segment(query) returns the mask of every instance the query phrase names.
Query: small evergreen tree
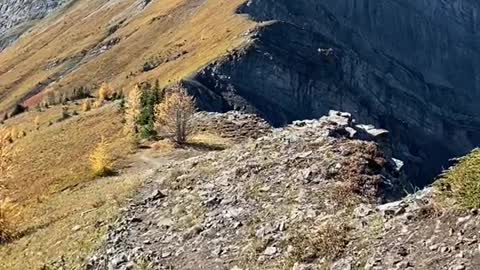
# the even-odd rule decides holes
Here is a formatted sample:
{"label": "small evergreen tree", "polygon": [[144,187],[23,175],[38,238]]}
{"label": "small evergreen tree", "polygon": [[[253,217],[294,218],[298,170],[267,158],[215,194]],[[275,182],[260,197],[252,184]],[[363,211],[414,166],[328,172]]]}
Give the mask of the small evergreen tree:
{"label": "small evergreen tree", "polygon": [[24,107],[24,106],[20,104],[16,104],[13,110],[10,114],[10,117],[12,117],[20,114],[26,111],[26,107]]}
{"label": "small evergreen tree", "polygon": [[163,96],[163,91],[159,88],[158,80],[153,87],[147,83],[143,85],[142,89],[142,93],[141,104],[142,110],[139,116],[138,121],[138,125],[141,127],[140,134],[142,138],[150,138],[156,136],[155,123],[155,106],[162,100]]}

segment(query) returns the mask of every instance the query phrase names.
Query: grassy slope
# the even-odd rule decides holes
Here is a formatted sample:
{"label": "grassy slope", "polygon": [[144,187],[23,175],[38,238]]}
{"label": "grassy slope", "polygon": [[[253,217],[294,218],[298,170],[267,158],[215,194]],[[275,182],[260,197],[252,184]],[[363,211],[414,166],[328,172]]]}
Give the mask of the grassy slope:
{"label": "grassy slope", "polygon": [[[0,247],[0,269],[37,269],[49,261],[64,255],[75,264],[80,262],[80,256],[87,254],[96,246],[109,221],[114,218],[121,204],[141,182],[142,180],[124,176],[117,179],[105,179],[95,180],[90,172],[88,156],[103,135],[109,141],[112,155],[117,161],[120,169],[125,158],[129,153],[130,149],[122,131],[122,116],[116,104],[109,104],[101,108],[59,121],[62,111],[60,107],[54,107],[42,112],[32,111],[8,120],[3,127],[8,129],[15,127],[18,133],[26,132],[26,136],[15,139],[13,146],[16,151],[12,176],[4,183],[7,188],[7,195],[21,205],[22,221],[18,226],[19,230],[24,236],[10,244]],[[70,111],[78,110],[79,105],[69,104]],[[35,124],[35,118],[40,123],[38,131]],[[74,226],[80,226],[80,230],[72,232]]]}
{"label": "grassy slope", "polygon": [[[125,156],[128,152],[122,130],[122,114],[117,111],[116,105],[112,104],[103,108],[72,117],[61,122],[57,122],[61,116],[61,108],[57,107],[52,108],[45,112],[31,112],[7,122],[6,127],[15,127],[17,132],[26,131],[28,136],[15,140],[14,145],[17,152],[14,162],[16,167],[13,171],[12,181],[7,183],[8,190],[19,191],[9,195],[14,199],[23,202],[29,199],[36,199],[35,196],[41,196],[57,192],[66,188],[83,182],[87,182],[93,179],[90,173],[88,156],[103,135],[110,142],[113,154],[117,157]],[[40,127],[38,131],[34,129],[34,120],[38,115],[40,122]],[[54,123],[49,126],[48,122]]]}
{"label": "grassy slope", "polygon": [[103,236],[109,225],[117,215],[120,208],[125,200],[130,197],[133,191],[141,183],[142,179],[138,179],[131,177],[101,179],[84,186],[84,187],[55,194],[31,206],[24,209],[24,215],[29,216],[27,231],[24,236],[12,243],[0,247],[0,269],[11,270],[40,269],[43,265],[59,260],[62,256],[66,261],[64,269],[79,269],[86,256],[90,255],[101,242]]}
{"label": "grassy slope", "polygon": [[[14,46],[0,54],[0,111],[5,110],[32,90],[37,84],[62,75],[58,82],[48,87],[63,91],[67,91],[77,86],[86,86],[95,87],[103,81],[111,81],[118,87],[128,87],[134,83],[147,80],[158,79],[164,84],[185,77],[244,42],[242,35],[255,24],[241,16],[233,16],[234,10],[245,0],[174,0],[154,1],[143,10],[135,6],[136,1],[130,0],[120,1],[88,0],[75,2],[58,20],[51,19],[38,27],[29,35],[23,38]],[[170,58],[170,61],[149,72],[143,73],[139,71],[147,59],[153,57]],[[120,43],[102,54],[89,56],[98,44],[115,37],[121,38]],[[108,36],[108,29],[122,21],[121,28],[112,35]],[[54,67],[48,64],[59,59],[61,64]],[[175,56],[182,52],[186,53],[177,58]],[[62,74],[72,68],[71,72]]]}
{"label": "grassy slope", "polygon": [[[16,45],[0,53],[0,113],[21,100],[39,84],[53,78],[57,82],[46,87],[61,91],[68,91],[77,86],[95,87],[103,81],[110,81],[118,88],[127,88],[136,82],[158,79],[163,85],[189,75],[227,52],[243,44],[243,33],[255,25],[241,16],[233,15],[235,8],[245,0],[172,0],[154,1],[143,10],[136,7],[133,0],[115,1],[97,0],[73,1],[64,13],[51,17],[18,41]],[[122,134],[122,116],[113,104],[60,122],[61,107],[54,107],[42,112],[31,111],[8,120],[3,127],[27,132],[26,136],[16,140],[14,144],[17,151],[13,176],[6,184],[9,196],[22,205],[23,222],[19,226],[26,235],[11,244],[0,246],[0,269],[36,269],[45,263],[65,255],[69,266],[78,265],[83,257],[94,249],[109,222],[115,217],[122,204],[142,181],[134,175],[121,175],[117,178],[95,179],[89,173],[88,155],[103,134],[110,142],[113,154],[122,161],[128,154],[128,148]],[[98,44],[114,37],[120,37],[122,41],[110,50],[98,55],[91,53]],[[152,57],[173,59],[146,73],[139,72],[145,61]],[[123,20],[122,28],[107,38],[107,29]],[[37,117],[41,127],[37,131],[34,122]],[[79,110],[78,106],[71,104],[71,110]],[[50,65],[55,61],[59,61],[59,65]],[[174,57],[181,52],[187,52],[178,57]]]}

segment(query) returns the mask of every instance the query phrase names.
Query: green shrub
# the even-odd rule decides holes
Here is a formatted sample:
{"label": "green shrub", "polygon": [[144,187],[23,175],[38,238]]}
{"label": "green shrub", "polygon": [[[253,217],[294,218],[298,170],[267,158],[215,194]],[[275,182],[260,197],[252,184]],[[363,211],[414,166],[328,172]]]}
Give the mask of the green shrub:
{"label": "green shrub", "polygon": [[10,114],[9,117],[12,117],[20,114],[26,111],[27,109],[27,108],[20,104],[16,104],[14,108]]}
{"label": "green shrub", "polygon": [[435,185],[435,194],[437,199],[444,203],[451,204],[467,209],[480,208],[480,149],[477,149],[457,163],[456,165],[449,169]]}

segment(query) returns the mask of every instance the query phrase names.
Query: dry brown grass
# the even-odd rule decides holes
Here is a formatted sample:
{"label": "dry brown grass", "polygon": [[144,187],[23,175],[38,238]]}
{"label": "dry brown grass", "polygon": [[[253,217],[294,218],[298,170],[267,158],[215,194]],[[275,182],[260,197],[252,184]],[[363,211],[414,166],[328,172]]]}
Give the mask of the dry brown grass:
{"label": "dry brown grass", "polygon": [[109,100],[111,99],[114,93],[114,90],[110,83],[102,83],[98,91],[97,97],[99,102],[103,103],[104,101]]}
{"label": "dry brown grass", "polygon": [[13,240],[18,232],[18,227],[20,223],[20,207],[9,199],[0,200],[0,245],[8,242]]}
{"label": "dry brown grass", "polygon": [[174,145],[168,140],[162,140],[154,142],[151,146],[152,148],[152,149],[158,152],[169,152],[175,149]]}
{"label": "dry brown grass", "polygon": [[2,182],[6,181],[11,175],[12,168],[13,166],[12,162],[13,154],[13,149],[11,145],[12,140],[11,139],[11,133],[5,130],[0,130],[0,191],[2,188]]}
{"label": "dry brown grass", "polygon": [[91,100],[87,99],[88,100],[84,100],[82,104],[82,108],[81,106],[83,112],[87,112],[91,110],[92,108],[92,104]]}
{"label": "dry brown grass", "polygon": [[29,132],[28,136],[16,140],[13,145],[19,151],[13,161],[18,167],[12,174],[11,178],[16,180],[6,182],[8,189],[14,191],[22,191],[12,193],[11,197],[15,200],[23,201],[28,199],[33,201],[38,196],[58,192],[85,182],[95,179],[91,172],[89,156],[104,136],[109,145],[108,150],[112,155],[113,160],[122,157],[131,152],[122,131],[122,114],[118,112],[117,105],[113,104],[57,123],[59,117],[57,113],[61,114],[61,108],[52,108],[42,113],[33,112],[25,115],[21,118],[8,120],[7,124],[21,126],[28,130],[34,130],[32,121],[25,121],[40,115],[41,122],[48,121],[37,131]]}
{"label": "dry brown grass", "polygon": [[9,244],[0,247],[0,269],[16,270],[39,269],[45,264],[63,257],[67,263],[67,269],[84,269],[79,266],[84,263],[83,258],[90,255],[102,242],[103,237],[108,227],[117,216],[119,210],[125,200],[130,197],[137,186],[141,184],[142,179],[131,175],[127,177],[103,178],[98,181],[87,183],[82,187],[51,195],[34,204],[29,205],[24,211],[23,216],[31,217],[28,224],[21,225],[22,237]]}
{"label": "dry brown grass", "polygon": [[[5,183],[7,190],[5,195],[10,197],[21,206],[22,212],[15,226],[18,237],[13,242],[0,247],[0,269],[38,269],[45,263],[63,256],[69,260],[69,265],[78,265],[82,262],[79,256],[88,255],[98,244],[109,222],[116,215],[121,204],[142,181],[133,176],[101,179],[96,181],[91,173],[89,155],[101,141],[103,135],[108,143],[107,150],[115,160],[122,161],[130,152],[127,141],[123,134],[122,115],[118,110],[118,105],[110,104],[99,109],[84,113],[61,122],[57,121],[62,110],[60,106],[50,108],[43,112],[32,111],[6,121],[6,128],[17,126],[29,131],[27,136],[15,140],[12,146],[19,150],[12,160],[16,167]],[[40,128],[36,131],[34,118],[39,120]],[[78,226],[82,228],[77,231],[71,229]],[[71,104],[72,109],[80,106]]]}
{"label": "dry brown grass", "polygon": [[[158,79],[163,86],[186,77],[233,49],[244,45],[244,33],[256,24],[243,17],[234,15],[234,10],[246,0],[169,0],[153,2],[141,11],[136,8],[135,0],[116,1],[92,0],[74,2],[61,19],[55,16],[42,23],[10,48],[0,53],[0,112],[14,105],[42,82],[58,77],[57,83],[49,86],[52,91],[66,92],[76,88],[86,86],[90,89],[97,89],[104,80],[110,82],[115,89],[128,89],[136,83]],[[106,178],[95,180],[90,171],[89,155],[104,135],[114,159],[124,157],[130,150],[128,141],[123,134],[122,115],[114,106],[108,105],[58,122],[62,112],[61,106],[55,106],[43,112],[32,111],[7,120],[4,127],[26,132],[26,136],[14,140],[13,146],[20,151],[13,161],[18,167],[12,174],[12,180],[6,181],[10,196],[22,206],[22,221],[19,228],[23,236],[11,244],[0,247],[0,269],[37,269],[44,263],[64,255],[71,265],[78,265],[80,258],[89,253],[96,247],[110,220],[115,217],[121,202],[126,199],[138,183],[129,179],[116,179]],[[120,43],[103,53],[84,57],[105,40],[117,36],[121,38]],[[153,57],[171,60],[148,72],[139,71],[147,59]],[[125,19],[124,23],[111,37],[107,37],[108,28]],[[25,102],[31,104],[42,100],[42,93]],[[69,111],[82,111],[80,106],[69,104]],[[59,60],[59,65],[47,68],[52,60]],[[81,230],[71,230],[80,225]],[[75,59],[84,59],[78,64]],[[98,204],[99,197],[105,199]]]}
{"label": "dry brown grass", "polygon": [[228,148],[232,146],[234,143],[233,141],[227,138],[222,137],[219,135],[215,133],[209,132],[201,132],[192,135],[188,142],[190,146],[195,146],[209,150],[223,150]]}
{"label": "dry brown grass", "polygon": [[379,197],[379,185],[381,182],[380,174],[386,162],[382,152],[378,148],[378,146],[372,143],[364,142],[360,143],[356,142],[351,142],[348,148],[352,152],[348,159],[344,161],[339,172],[334,177],[339,183],[343,183],[338,191],[343,194],[338,195],[349,196],[348,194],[353,197],[357,195],[369,200],[374,201]]}
{"label": "dry brown grass", "polygon": [[343,253],[349,241],[349,227],[344,223],[339,220],[338,222],[330,221],[326,222],[318,227],[313,229],[300,228],[290,230],[290,234],[288,242],[294,247],[294,252],[290,255],[295,259],[292,261],[307,261],[319,258],[324,258],[328,260],[333,260]]}

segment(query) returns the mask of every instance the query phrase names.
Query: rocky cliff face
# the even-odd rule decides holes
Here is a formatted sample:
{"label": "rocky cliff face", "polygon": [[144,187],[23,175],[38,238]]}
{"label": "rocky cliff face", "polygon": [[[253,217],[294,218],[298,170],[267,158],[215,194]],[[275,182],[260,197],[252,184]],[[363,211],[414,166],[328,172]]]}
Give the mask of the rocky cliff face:
{"label": "rocky cliff face", "polygon": [[11,43],[22,34],[35,24],[36,21],[43,18],[66,1],[62,0],[4,0],[0,2],[0,51]]}
{"label": "rocky cliff face", "polygon": [[480,99],[479,71],[480,55],[476,45],[479,41],[479,26],[478,15],[480,4],[470,0],[444,1],[390,1],[329,0],[323,1],[251,0],[238,11],[248,14],[260,22],[258,29],[250,34],[250,46],[232,54],[230,58],[211,65],[197,75],[195,80],[224,99],[221,109],[232,108],[258,112],[277,126],[293,120],[318,117],[333,109],[352,112],[358,119],[392,131],[394,146],[401,159],[407,161],[410,174],[422,184],[436,174],[449,157],[464,154],[480,142],[480,108],[476,105]]}

